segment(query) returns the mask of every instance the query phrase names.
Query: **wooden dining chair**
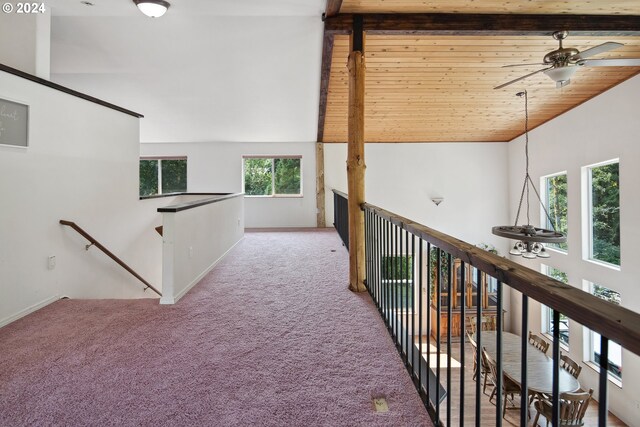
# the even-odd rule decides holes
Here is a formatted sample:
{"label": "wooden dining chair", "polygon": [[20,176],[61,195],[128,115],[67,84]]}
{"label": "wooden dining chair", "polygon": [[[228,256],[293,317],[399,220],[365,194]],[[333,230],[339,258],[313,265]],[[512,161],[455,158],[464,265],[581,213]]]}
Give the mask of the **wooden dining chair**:
{"label": "wooden dining chair", "polygon": [[581,372],[582,368],[579,364],[566,355],[561,353],[560,360],[560,366],[568,372],[575,378],[577,379]]}
{"label": "wooden dining chair", "polygon": [[547,351],[549,347],[549,343],[546,341],[541,337],[529,331],[528,342],[542,352],[546,354]]}
{"label": "wooden dining chair", "polygon": [[[582,367],[565,354],[561,354],[560,359],[560,367],[565,370],[575,378],[577,379],[581,372]],[[533,401],[537,398],[540,400],[548,400],[551,398],[549,395],[530,392],[529,404],[533,403]]]}
{"label": "wooden dining chair", "polygon": [[[480,329],[482,331],[493,331],[497,330],[496,316],[491,315],[481,316]],[[471,334],[475,334],[478,328],[477,326],[478,324],[476,316],[466,316],[465,325],[465,330]]]}
{"label": "wooden dining chair", "polygon": [[[580,426],[584,425],[583,419],[591,399],[593,392],[592,388],[588,392],[560,393],[560,410],[559,427]],[[551,400],[537,400],[534,405],[537,411],[533,425],[537,426],[540,415],[544,416],[547,420],[547,426],[549,425],[549,421],[552,417],[553,408]]]}
{"label": "wooden dining chair", "polygon": [[465,323],[465,332],[469,334],[474,335],[476,332],[476,317],[470,316],[466,316]]}
{"label": "wooden dining chair", "polygon": [[[476,380],[477,368],[477,344],[474,338],[473,339],[473,335],[467,332],[466,335],[472,347],[473,351],[473,377],[474,381]],[[487,386],[487,376],[489,373],[489,367],[481,356],[481,366],[480,377],[483,378],[483,392],[484,394]]]}
{"label": "wooden dining chair", "polygon": [[[502,380],[502,393],[504,397],[503,408],[503,419],[505,415],[508,401],[510,400],[512,405],[512,409],[518,409],[520,408],[516,405],[515,396],[521,394],[521,388],[519,384],[512,380],[503,373]],[[499,372],[495,361],[487,352],[483,347],[482,356],[483,360],[485,360],[489,369],[489,376],[494,386],[493,391],[490,397],[490,403],[497,392],[497,387]]]}

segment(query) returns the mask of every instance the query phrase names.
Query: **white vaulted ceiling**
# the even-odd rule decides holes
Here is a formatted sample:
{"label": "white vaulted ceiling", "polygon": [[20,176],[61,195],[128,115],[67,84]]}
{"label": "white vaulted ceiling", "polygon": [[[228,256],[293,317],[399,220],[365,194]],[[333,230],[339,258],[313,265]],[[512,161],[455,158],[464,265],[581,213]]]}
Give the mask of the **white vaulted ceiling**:
{"label": "white vaulted ceiling", "polygon": [[324,0],[237,1],[175,0],[166,15],[157,19],[147,18],[138,11],[131,0],[92,0],[95,6],[84,6],[77,0],[56,0],[52,5],[51,80],[146,115],[141,122],[141,142],[273,141],[316,141],[323,22],[320,17],[324,8]]}

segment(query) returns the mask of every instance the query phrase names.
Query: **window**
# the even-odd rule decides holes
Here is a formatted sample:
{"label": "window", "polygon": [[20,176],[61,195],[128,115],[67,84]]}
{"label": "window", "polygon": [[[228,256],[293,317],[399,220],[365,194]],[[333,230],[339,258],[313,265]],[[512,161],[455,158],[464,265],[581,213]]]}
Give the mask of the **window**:
{"label": "window", "polygon": [[[621,380],[622,370],[622,347],[613,341],[609,341],[608,353],[609,367],[609,373],[618,380]],[[621,297],[619,293],[603,286],[594,283],[590,283],[590,292],[594,295],[611,303],[619,305],[621,301]],[[590,330],[589,333],[590,337],[589,360],[600,367],[600,335]]]}
{"label": "window", "polygon": [[140,180],[139,193],[141,197],[161,194],[178,193],[187,191],[187,157],[158,157],[154,158],[148,157],[140,159]]}
{"label": "window", "polygon": [[[567,173],[561,173],[542,178],[542,188],[544,192],[544,201],[545,207],[549,216],[542,212],[543,222],[548,229],[553,229],[566,235],[568,231],[567,220],[567,212],[568,208],[567,197]],[[546,246],[567,252],[568,248],[567,242],[557,243],[549,244]]]}
{"label": "window", "polygon": [[[545,305],[542,305],[542,331],[547,334],[553,336],[553,310]],[[560,343],[565,345],[567,348],[569,345],[569,318],[560,312],[559,333]],[[568,283],[568,278],[567,274],[553,267],[542,265],[542,272],[548,276],[564,283]]]}
{"label": "window", "polygon": [[619,162],[615,160],[607,163],[592,166],[587,168],[589,208],[589,259],[620,266],[620,215],[619,192]]}
{"label": "window", "polygon": [[244,172],[244,191],[247,196],[302,196],[301,177],[301,156],[276,158],[256,157],[245,156],[243,160]]}
{"label": "window", "polygon": [[413,296],[411,292],[411,286],[413,275],[413,258],[410,256],[383,256],[381,268],[382,280],[387,283],[394,284],[395,288],[391,291],[396,299],[396,308],[406,308],[411,309],[413,306]]}

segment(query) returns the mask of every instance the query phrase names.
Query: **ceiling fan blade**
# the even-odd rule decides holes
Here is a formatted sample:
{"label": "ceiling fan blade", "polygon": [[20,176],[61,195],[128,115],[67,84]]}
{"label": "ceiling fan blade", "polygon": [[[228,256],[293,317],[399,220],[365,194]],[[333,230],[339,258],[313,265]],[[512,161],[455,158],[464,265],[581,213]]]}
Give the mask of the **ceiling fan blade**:
{"label": "ceiling fan blade", "polygon": [[582,60],[595,55],[602,53],[624,46],[623,44],[615,42],[607,42],[602,44],[601,44],[585,50],[575,55],[570,58],[571,61],[577,61]]}
{"label": "ceiling fan blade", "polygon": [[517,67],[524,66],[542,66],[547,65],[549,64],[541,63],[527,63],[525,64],[517,64],[505,65],[500,68],[504,68]]}
{"label": "ceiling fan blade", "polygon": [[510,81],[504,84],[503,84],[493,88],[496,89],[500,89],[507,86],[512,84],[529,77],[539,73],[550,69],[554,67],[547,67],[528,74],[518,78]]}
{"label": "ceiling fan blade", "polygon": [[577,64],[581,66],[640,66],[640,58],[614,58],[612,59],[587,59],[579,61]]}

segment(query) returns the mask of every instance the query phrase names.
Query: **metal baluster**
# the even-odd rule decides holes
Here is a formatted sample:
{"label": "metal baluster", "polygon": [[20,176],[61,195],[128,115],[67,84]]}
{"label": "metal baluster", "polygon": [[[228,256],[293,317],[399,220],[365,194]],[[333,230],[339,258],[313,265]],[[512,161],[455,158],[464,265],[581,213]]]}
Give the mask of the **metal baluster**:
{"label": "metal baluster", "polygon": [[[503,332],[502,317],[502,307],[503,303],[502,298],[502,281],[497,281],[497,308],[496,341],[496,345],[498,380],[498,398],[496,406],[496,427],[501,427],[503,418],[502,415],[502,395],[503,367],[503,360],[502,355],[503,341],[502,330]],[[487,280],[489,280],[488,276]]]}
{"label": "metal baluster", "polygon": [[385,220],[386,236],[387,234],[386,243],[385,270],[385,278],[384,282],[385,292],[385,312],[387,323],[387,327],[390,332],[392,331],[391,317],[390,312],[390,294],[389,277],[391,276],[392,272],[390,261],[391,257],[391,225],[389,221]]}
{"label": "metal baluster", "polygon": [[409,364],[409,266],[409,243],[408,239],[409,235],[408,231],[405,228],[404,238],[405,236],[405,256],[404,260],[405,268],[405,280],[403,288],[405,292],[405,338],[404,342],[405,350],[405,363]]}
{"label": "metal baluster", "polygon": [[383,319],[387,324],[386,299],[386,287],[385,283],[386,265],[387,241],[387,229],[386,220],[380,217],[381,236],[382,242],[380,264],[380,276],[381,298],[381,310]]}
{"label": "metal baluster", "polygon": [[370,240],[369,223],[368,212],[365,211],[363,216],[364,218],[364,233],[365,255],[365,277],[364,281],[365,287],[371,295],[371,291],[369,287],[370,269],[370,264],[369,260],[370,254]]}
{"label": "metal baluster", "polygon": [[431,329],[431,290],[432,286],[431,275],[431,245],[428,241],[427,244],[427,300],[426,328],[427,346],[426,373],[426,382],[427,392],[429,396],[431,396],[430,389],[430,385],[431,381],[430,379],[431,363],[430,357],[431,351],[430,352]]}
{"label": "metal baluster", "polygon": [[553,372],[552,401],[553,405],[552,414],[552,424],[555,426],[559,425],[560,404],[559,403],[559,376],[560,344],[560,335],[559,330],[560,314],[557,310],[553,310],[553,353],[552,357],[553,361]]}
{"label": "metal baluster", "polygon": [[415,379],[415,368],[416,364],[415,357],[415,333],[416,329],[415,326],[416,321],[415,310],[416,306],[415,295],[415,277],[416,269],[414,268],[415,262],[415,235],[411,234],[411,302],[411,346],[410,344],[411,353],[412,378]]}
{"label": "metal baluster", "polygon": [[394,338],[396,346],[397,348],[398,344],[398,339],[399,335],[398,326],[398,300],[399,302],[398,294],[398,290],[397,281],[399,276],[398,269],[399,244],[398,239],[399,230],[397,225],[394,225],[394,248],[393,267],[394,271],[393,278],[393,312],[394,334]]}
{"label": "metal baluster", "polygon": [[[482,344],[482,336],[481,332],[482,326],[482,295],[481,276],[481,272],[478,268],[476,271],[476,329],[476,341],[477,345],[476,358],[477,373],[476,380],[476,426],[480,426],[481,416],[481,376],[480,376],[482,364],[481,358],[483,349]],[[498,389],[498,393],[500,393],[501,389]],[[498,400],[500,400],[500,395],[498,395]]]}
{"label": "metal baluster", "polygon": [[601,341],[600,362],[599,385],[599,394],[598,417],[598,425],[602,427],[607,426],[608,406],[608,391],[607,393],[608,382],[609,360],[608,355],[609,339],[601,335],[600,339]]}
{"label": "metal baluster", "polygon": [[451,329],[452,309],[452,261],[452,257],[450,253],[447,253],[447,290],[448,288],[447,296],[447,340],[447,390],[448,394],[447,401],[447,425],[450,425],[451,415],[451,396],[450,392],[452,388],[451,385],[451,349],[452,351],[451,343],[452,333]]}
{"label": "metal baluster", "polygon": [[400,266],[402,247],[402,237],[401,228],[396,225],[396,238],[395,263],[396,273],[394,277],[394,294],[395,298],[394,313],[394,320],[396,327],[396,333],[395,337],[396,341],[396,347],[400,347],[402,350],[402,322],[401,303],[402,299],[400,294],[401,290],[398,284],[402,275]]}
{"label": "metal baluster", "polygon": [[372,268],[373,264],[373,249],[374,245],[371,212],[369,211],[365,211],[365,218],[367,218],[367,235],[368,245],[366,254],[367,264],[367,275],[365,279],[366,286],[373,300],[375,300],[372,283],[373,276],[373,272]]}
{"label": "metal baluster", "polygon": [[[419,306],[418,313],[418,322],[419,340],[418,363],[418,381],[420,386],[419,389],[422,393],[422,368],[423,364],[422,349],[422,321],[423,315],[422,311],[423,289],[423,242],[422,238],[419,238],[419,283],[419,293],[418,291],[419,298],[418,302]],[[428,391],[424,394],[428,395]]]}
{"label": "metal baluster", "polygon": [[440,393],[439,386],[441,383],[441,362],[440,358],[441,350],[441,293],[442,287],[441,258],[442,252],[440,248],[436,248],[437,260],[436,264],[437,268],[437,272],[436,276],[437,280],[436,293],[436,344],[437,351],[436,360],[436,418],[437,422],[440,422]]}
{"label": "metal baluster", "polygon": [[466,289],[465,264],[462,260],[461,265],[461,280],[460,278],[461,287],[460,322],[461,339],[460,354],[460,358],[462,365],[460,372],[460,426],[464,426],[465,386],[465,353],[466,331],[465,306],[466,306]]}
{"label": "metal baluster", "polygon": [[382,241],[381,224],[381,220],[376,213],[375,217],[376,219],[376,230],[377,242],[376,249],[377,247],[376,256],[376,267],[375,271],[377,292],[378,308],[384,319],[381,301],[382,300],[381,285],[381,263]]}
{"label": "metal baluster", "polygon": [[521,425],[526,425],[528,420],[528,374],[527,370],[528,338],[528,296],[522,293],[521,333],[521,360],[520,364],[521,370],[521,377],[520,381],[521,385],[521,402],[520,421]]}
{"label": "metal baluster", "polygon": [[377,215],[373,211],[374,227],[374,239],[375,243],[374,258],[374,278],[375,298],[377,307],[380,313],[380,299],[379,276],[380,246],[379,219]]}

